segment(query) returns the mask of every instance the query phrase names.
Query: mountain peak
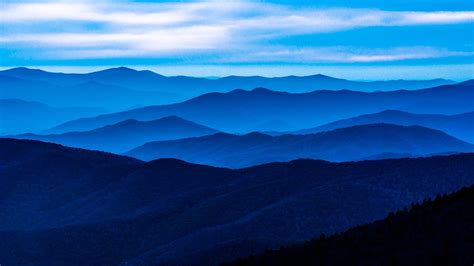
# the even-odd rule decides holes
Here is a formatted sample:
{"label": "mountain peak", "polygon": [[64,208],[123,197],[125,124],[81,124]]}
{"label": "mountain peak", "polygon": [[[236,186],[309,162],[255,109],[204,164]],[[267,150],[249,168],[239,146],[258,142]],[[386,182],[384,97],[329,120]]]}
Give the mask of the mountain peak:
{"label": "mountain peak", "polygon": [[121,66],[122,67],[111,68],[98,71],[91,73],[135,73],[139,71],[133,69]]}
{"label": "mountain peak", "polygon": [[26,67],[13,67],[15,68],[11,68],[4,71],[25,71],[34,70]]}
{"label": "mountain peak", "polygon": [[257,93],[269,93],[273,92],[273,91],[266,88],[260,87],[256,87],[258,88],[254,88],[252,91],[252,92]]}
{"label": "mountain peak", "polygon": [[115,124],[109,125],[108,127],[129,126],[139,124],[145,125],[148,124],[175,123],[179,122],[180,123],[193,123],[189,121],[177,116],[173,115],[172,116],[168,116],[152,120],[145,121],[141,121],[136,119],[127,119],[122,121]]}
{"label": "mountain peak", "polygon": [[92,77],[109,77],[107,78],[113,77],[111,78],[118,77],[118,78],[125,77],[135,77],[148,78],[165,77],[161,75],[149,70],[137,70],[130,68],[121,66],[121,67],[110,68],[97,71],[86,74]]}
{"label": "mountain peak", "polygon": [[329,76],[325,75],[318,73],[319,74],[309,75],[313,77],[324,78],[332,78]]}
{"label": "mountain peak", "polygon": [[159,120],[159,121],[176,122],[190,122],[180,117],[175,115],[170,115],[172,116],[168,116],[155,120],[155,121]]}
{"label": "mountain peak", "polygon": [[138,72],[137,70],[130,68],[122,66],[115,68],[108,69],[113,71],[128,72]]}
{"label": "mountain peak", "polygon": [[319,80],[323,79],[330,80],[334,80],[338,79],[330,76],[329,76],[321,74],[313,74],[315,75],[306,76],[314,79],[319,79]]}
{"label": "mountain peak", "polygon": [[46,71],[39,69],[35,69],[24,67],[15,67],[17,68],[13,68],[2,71],[3,72],[7,73],[24,74],[34,74],[47,73]]}
{"label": "mountain peak", "polygon": [[113,75],[111,76],[120,75],[132,75],[138,73],[139,71],[129,68],[125,67],[121,66],[123,67],[110,68],[97,71],[89,73],[89,74],[86,75],[99,76],[101,76],[106,75],[104,76]]}
{"label": "mountain peak", "polygon": [[382,111],[377,114],[410,114],[410,113],[403,111],[392,109],[389,109]]}
{"label": "mountain peak", "polygon": [[271,138],[271,136],[260,132],[255,131],[253,132],[252,132],[242,135],[242,137],[247,138]]}
{"label": "mountain peak", "polygon": [[[238,94],[248,92],[247,90],[241,89],[235,89],[230,91],[229,90],[228,94]],[[215,94],[213,93],[206,93],[209,94]]]}
{"label": "mountain peak", "polygon": [[240,89],[235,89],[228,92],[228,93],[233,94],[250,93],[248,92],[255,93],[270,93],[275,92],[271,90],[266,88],[261,87],[257,87],[253,89],[249,91],[250,90]]}

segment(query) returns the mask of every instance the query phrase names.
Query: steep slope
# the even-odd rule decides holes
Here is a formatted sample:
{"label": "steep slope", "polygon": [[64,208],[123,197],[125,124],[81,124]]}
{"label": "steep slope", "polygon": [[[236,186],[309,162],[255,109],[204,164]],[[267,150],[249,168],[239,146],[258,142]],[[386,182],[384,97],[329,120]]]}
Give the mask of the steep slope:
{"label": "steep slope", "polygon": [[13,138],[39,140],[61,144],[74,147],[112,152],[116,153],[125,152],[133,148],[144,144],[151,141],[164,140],[171,140],[183,138],[195,137],[213,134],[219,131],[174,116],[163,118],[146,122],[130,119],[115,124],[84,132],[72,132],[54,135],[43,135],[27,134],[12,136]]}
{"label": "steep slope", "polygon": [[391,153],[396,154],[409,154],[413,156],[422,156],[436,153],[474,151],[474,145],[456,139],[440,131],[417,126],[411,126],[407,127],[388,124],[371,124],[338,129],[332,131],[306,135],[293,135],[271,136],[259,133],[252,133],[240,136],[222,133],[203,137],[169,141],[152,142],[136,148],[125,154],[144,160],[151,160],[159,158],[176,158],[191,162],[228,167],[242,167],[275,161],[287,161],[302,158],[309,158],[333,161],[343,161],[360,160],[381,154]]}
{"label": "steep slope", "polygon": [[383,220],[353,228],[343,233],[327,238],[323,236],[301,244],[274,251],[270,251],[247,259],[242,259],[225,265],[367,265],[467,265],[474,261],[474,241],[474,213],[470,210],[474,209],[474,185],[446,196],[438,197],[433,201],[425,199],[422,204],[412,204],[410,210],[405,210],[392,213]]}
{"label": "steep slope", "polygon": [[[272,91],[262,88],[258,88],[251,91],[235,90],[228,93],[214,93],[206,94],[178,104],[145,107],[122,112],[71,121],[52,129],[49,133],[60,133],[70,131],[81,131],[88,130],[128,119],[151,120],[170,115],[176,115],[189,120],[228,132],[241,132],[274,130],[276,120],[282,125],[275,129],[282,130],[292,130],[310,127],[358,115],[377,112],[389,109],[395,109],[412,112],[425,113],[454,114],[465,112],[469,112],[473,110],[472,100],[474,96],[474,80],[462,83],[414,91],[400,91],[367,93],[352,91],[316,91],[308,93],[296,94]],[[265,126],[271,124],[271,128]]]}
{"label": "steep slope", "polygon": [[[459,139],[472,143],[474,143],[474,112],[470,112],[461,114],[453,115],[419,114],[409,113],[395,110],[387,110],[378,113],[363,115],[337,121],[320,126],[286,133],[295,134],[311,134],[333,130],[339,128],[348,127],[357,125],[381,123],[387,123],[406,126],[417,125],[440,130]],[[273,135],[285,133],[272,132]]]}
{"label": "steep slope", "polygon": [[53,107],[37,102],[32,102],[16,99],[0,99],[0,135],[24,133],[25,132],[35,132],[46,129],[69,120],[86,116],[97,115],[106,111],[98,108],[73,107],[65,108],[59,108]]}
{"label": "steep slope", "polygon": [[264,250],[304,240],[322,233],[329,234],[345,230],[352,226],[382,218],[388,213],[437,194],[451,192],[474,182],[474,154],[467,154],[424,158],[338,163],[308,160],[299,160],[286,163],[276,163],[238,170],[216,168],[167,159],[145,163],[128,158],[105,153],[69,148],[58,145],[24,140],[0,139],[0,240],[0,255],[2,262],[11,265],[25,264],[44,265],[82,265],[86,264],[111,265],[126,263],[130,265],[171,264],[189,265],[196,264],[214,264]]}

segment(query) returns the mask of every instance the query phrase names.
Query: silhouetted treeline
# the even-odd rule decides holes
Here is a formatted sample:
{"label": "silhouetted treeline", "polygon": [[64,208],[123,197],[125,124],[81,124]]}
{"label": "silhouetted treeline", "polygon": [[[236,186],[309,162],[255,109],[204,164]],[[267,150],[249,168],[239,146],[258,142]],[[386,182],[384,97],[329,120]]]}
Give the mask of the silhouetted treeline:
{"label": "silhouetted treeline", "polygon": [[259,255],[237,260],[226,265],[364,265],[472,265],[474,261],[474,185],[447,196],[438,196],[435,200],[427,199],[421,204],[412,204],[411,208],[389,214],[384,220],[353,228],[343,233],[327,237],[323,234],[318,238],[302,244],[281,248],[279,250],[267,251]]}

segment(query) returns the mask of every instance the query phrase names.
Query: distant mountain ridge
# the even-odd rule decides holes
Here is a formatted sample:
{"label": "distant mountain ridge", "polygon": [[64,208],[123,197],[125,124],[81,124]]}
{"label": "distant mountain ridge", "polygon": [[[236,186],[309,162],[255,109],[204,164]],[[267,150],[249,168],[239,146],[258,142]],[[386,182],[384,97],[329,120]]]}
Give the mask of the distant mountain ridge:
{"label": "distant mountain ridge", "polygon": [[285,132],[281,133],[273,132],[272,135],[283,134],[311,134],[333,130],[339,128],[348,127],[357,125],[381,123],[387,123],[406,126],[417,125],[440,130],[459,139],[472,143],[474,143],[474,111],[466,113],[451,115],[421,114],[417,114],[394,110],[386,110],[378,113],[363,115],[351,118],[340,120],[316,127],[289,132]]}
{"label": "distant mountain ridge", "polygon": [[64,108],[53,107],[39,102],[26,101],[18,99],[0,99],[0,135],[24,133],[25,132],[37,132],[42,130],[67,121],[85,116],[97,115],[105,112],[105,110],[98,108],[72,107]]}
{"label": "distant mountain ridge", "polygon": [[54,73],[36,69],[16,68],[0,71],[0,75],[43,81],[58,85],[73,85],[88,81],[94,81],[112,85],[122,86],[138,90],[150,90],[171,93],[180,93],[189,97],[194,97],[201,94],[211,92],[227,92],[239,88],[249,90],[258,87],[266,87],[276,91],[305,92],[324,89],[329,90],[342,90],[340,89],[367,91],[404,89],[411,90],[450,84],[454,84],[454,81],[442,79],[420,80],[357,81],[353,81],[335,78],[319,74],[307,76],[297,76],[275,77],[271,78],[259,76],[230,76],[212,79],[183,76],[164,76],[148,70],[139,71],[124,67],[117,67],[84,74],[76,74]]}
{"label": "distant mountain ridge", "polygon": [[0,70],[0,98],[15,98],[30,101],[38,101],[49,105],[61,107],[80,106],[106,109],[110,111],[118,111],[127,109],[138,104],[142,105],[157,104],[163,103],[162,99],[165,97],[174,102],[177,98],[170,94],[158,92],[137,90],[124,87],[119,84],[106,84],[92,80],[86,80],[74,83],[54,84],[47,79],[37,80],[30,80],[20,76],[6,76]]}
{"label": "distant mountain ridge", "polygon": [[54,144],[26,140],[0,139],[0,234],[0,258],[9,265],[83,265],[93,263],[99,265],[158,265],[212,265],[257,253],[264,250],[302,241],[321,234],[331,234],[385,217],[388,213],[442,193],[448,193],[474,183],[474,154],[465,154],[424,158],[337,163],[309,160],[298,160],[286,163],[274,163],[236,170],[197,165],[171,159],[164,159],[146,163],[130,158],[107,153],[70,148]]}
{"label": "distant mountain ridge", "polygon": [[169,141],[149,142],[124,154],[144,160],[152,160],[160,158],[175,158],[195,163],[206,164],[215,166],[236,168],[277,161],[288,161],[301,158],[319,159],[338,162],[343,161],[362,160],[370,157],[388,153],[403,154],[409,154],[413,156],[420,156],[446,152],[465,152],[474,151],[474,145],[456,139],[442,132],[418,126],[400,126],[388,124],[371,124],[338,129],[331,131],[307,135],[292,135],[272,136],[259,133],[252,133],[240,136],[222,133],[201,137]]}
{"label": "distant mountain ridge", "polygon": [[160,140],[171,140],[183,138],[195,137],[213,134],[218,132],[217,130],[188,121],[175,116],[171,116],[149,121],[139,121],[132,119],[127,120],[111,125],[106,126],[89,131],[81,132],[70,132],[62,134],[50,135],[25,134],[13,136],[14,138],[38,140],[56,143],[74,147],[119,153],[124,152],[148,142]]}
{"label": "distant mountain ridge", "polygon": [[226,93],[208,93],[181,103],[167,105],[149,106],[132,110],[76,120],[68,122],[51,129],[48,133],[60,133],[70,131],[84,131],[111,124],[127,119],[152,120],[166,116],[174,115],[227,132],[240,133],[244,132],[273,130],[286,131],[312,127],[338,120],[364,114],[378,112],[389,109],[395,109],[410,112],[420,113],[455,114],[473,111],[472,99],[474,98],[474,79],[459,84],[442,86],[414,91],[404,91],[378,92],[368,93],[344,90],[340,91],[317,91],[299,94],[272,91],[264,88],[258,88],[251,91],[236,90]]}
{"label": "distant mountain ridge", "polygon": [[[114,112],[145,106],[176,103],[211,92],[227,92],[237,89],[251,90],[257,87],[266,87],[276,91],[306,92],[323,89],[328,90],[339,90],[343,89],[364,91],[408,89],[410,90],[455,83],[453,81],[440,79],[412,81],[405,80],[362,82],[334,78],[318,74],[304,77],[290,76],[278,78],[269,78],[256,76],[250,77],[231,76],[217,79],[211,79],[180,76],[166,77],[147,70],[139,71],[124,67],[114,68],[83,74],[77,74],[55,73],[42,70],[20,67],[0,71],[0,99],[6,99],[10,98],[40,102],[51,106],[64,107],[80,106],[90,108],[99,108]],[[241,131],[264,130],[271,126],[273,130],[291,130],[295,129],[292,125],[277,118],[273,118],[266,121],[259,122],[252,128],[247,128]],[[48,123],[43,129],[51,127]],[[168,115],[184,115],[169,113]],[[89,130],[94,128],[88,128],[83,130]],[[7,132],[15,132],[14,129]],[[65,133],[63,132],[50,132],[54,133]],[[186,119],[195,120],[190,117]]]}

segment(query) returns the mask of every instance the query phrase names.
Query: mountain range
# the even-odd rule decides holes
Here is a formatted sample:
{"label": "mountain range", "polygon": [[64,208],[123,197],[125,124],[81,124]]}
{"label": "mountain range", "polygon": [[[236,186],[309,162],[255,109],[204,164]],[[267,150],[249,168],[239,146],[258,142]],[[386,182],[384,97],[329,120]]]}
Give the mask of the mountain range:
{"label": "mountain range", "polygon": [[191,162],[216,166],[236,168],[277,161],[288,161],[300,158],[322,159],[332,161],[347,161],[369,159],[375,156],[391,153],[391,157],[423,156],[437,153],[474,151],[474,145],[456,139],[440,131],[417,126],[402,126],[387,124],[370,124],[338,129],[331,131],[306,135],[292,135],[272,136],[256,132],[243,135],[235,135],[223,133],[200,137],[167,141],[161,141],[151,142],[127,152],[126,155],[145,160],[152,160],[160,158],[176,158]]}
{"label": "mountain range", "polygon": [[56,143],[74,147],[118,153],[122,153],[151,141],[164,140],[170,140],[208,135],[216,133],[219,131],[179,118],[175,116],[171,116],[144,122],[131,119],[85,132],[71,132],[60,134],[43,135],[33,134],[25,134],[10,136],[19,139],[30,139]]}
{"label": "mountain range", "polygon": [[258,88],[251,91],[237,90],[226,93],[210,93],[176,104],[151,106],[70,121],[46,131],[50,133],[62,133],[70,131],[84,131],[119,122],[128,119],[133,119],[145,121],[173,115],[226,132],[238,133],[256,131],[286,131],[312,127],[350,117],[392,109],[418,113],[433,113],[449,115],[473,111],[472,99],[474,98],[474,79],[462,83],[412,91],[405,91],[375,92],[369,93],[343,90],[339,91],[317,91],[306,93],[296,94],[285,92],[277,92],[262,88]]}
{"label": "mountain range", "polygon": [[321,75],[302,77],[291,76],[279,78],[251,77],[242,77],[234,76],[216,79],[199,78],[182,76],[166,77],[150,71],[138,71],[123,67],[109,69],[83,74],[54,73],[36,69],[30,69],[22,67],[0,71],[0,100],[9,98],[40,102],[49,105],[61,107],[79,106],[84,107],[98,107],[113,112],[120,111],[136,107],[151,105],[177,103],[210,92],[226,92],[240,88],[249,90],[258,87],[266,87],[281,91],[306,92],[318,89],[347,89],[367,91],[378,90],[413,89],[419,89],[438,85],[453,84],[453,81],[440,79],[415,81],[403,80],[367,82],[350,81]]}
{"label": "mountain range", "polygon": [[[54,73],[37,69],[17,68],[0,71],[0,265],[213,265],[229,262],[233,265],[363,265],[432,264],[451,265],[472,263],[471,251],[474,246],[471,205],[474,180],[474,79],[458,83],[450,80],[395,80],[366,82],[346,80],[320,75],[267,78],[258,76],[244,77],[203,78],[180,76],[167,77],[147,70],[141,71],[121,67],[83,74]],[[465,186],[471,186],[452,195],[429,199],[440,194],[451,193]]]}
{"label": "mountain range", "polygon": [[102,109],[98,108],[69,107],[59,108],[50,106],[37,102],[33,102],[16,99],[0,99],[0,135],[15,134],[25,132],[36,132],[65,122],[72,119],[76,119],[81,117],[95,115],[106,112]]}
{"label": "mountain range", "polygon": [[465,113],[453,115],[421,114],[417,114],[394,110],[386,110],[378,113],[364,115],[336,121],[323,125],[317,127],[299,130],[291,132],[268,132],[272,135],[293,134],[312,134],[347,127],[358,125],[382,123],[386,123],[406,126],[417,125],[440,130],[459,139],[472,143],[474,143],[474,112]]}
{"label": "mountain range", "polygon": [[145,163],[131,158],[105,153],[65,147],[59,145],[27,140],[0,139],[0,251],[1,262],[10,265],[26,264],[41,265],[81,265],[93,263],[99,265],[148,265],[153,264],[184,265],[215,264],[263,250],[306,240],[322,233],[329,234],[343,231],[355,225],[371,222],[410,204],[441,193],[450,193],[474,182],[474,154],[466,154],[420,158],[338,163],[309,160],[298,160],[286,163],[274,163],[236,170],[197,165],[171,159],[163,159]]}
{"label": "mountain range", "polygon": [[395,80],[363,82],[335,78],[319,74],[308,76],[291,76],[270,78],[258,76],[231,76],[213,79],[181,76],[164,76],[148,70],[139,71],[124,67],[112,68],[90,73],[79,74],[54,73],[36,69],[30,69],[22,67],[0,71],[0,75],[50,83],[61,86],[77,85],[86,82],[98,82],[104,84],[121,86],[142,91],[157,91],[165,93],[178,94],[190,97],[194,97],[204,93],[213,92],[227,92],[238,88],[249,90],[258,87],[266,87],[276,91],[305,92],[324,89],[329,90],[339,90],[343,89],[365,91],[374,91],[379,90],[383,91],[404,89],[411,90],[450,84],[455,84],[452,80],[441,79],[425,80]]}

